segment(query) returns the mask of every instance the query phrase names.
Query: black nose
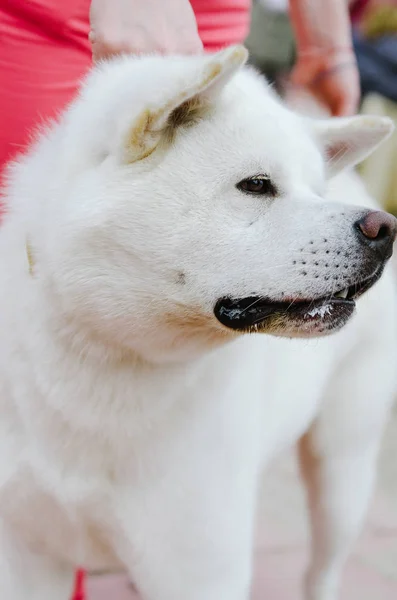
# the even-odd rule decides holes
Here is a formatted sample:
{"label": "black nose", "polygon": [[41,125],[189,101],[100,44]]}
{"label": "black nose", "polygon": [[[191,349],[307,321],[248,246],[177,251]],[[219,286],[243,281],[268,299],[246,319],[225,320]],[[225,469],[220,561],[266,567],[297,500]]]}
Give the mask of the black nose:
{"label": "black nose", "polygon": [[393,250],[393,244],[396,238],[397,232],[397,219],[390,214],[382,211],[370,211],[363,217],[354,224],[359,236],[360,240],[375,251],[385,260],[391,257]]}

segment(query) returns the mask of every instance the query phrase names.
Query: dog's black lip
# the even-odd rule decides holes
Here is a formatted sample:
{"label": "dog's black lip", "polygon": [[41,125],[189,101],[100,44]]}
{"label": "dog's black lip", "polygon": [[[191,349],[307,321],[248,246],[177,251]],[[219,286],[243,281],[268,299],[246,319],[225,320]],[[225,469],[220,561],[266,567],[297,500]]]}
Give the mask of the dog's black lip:
{"label": "dog's black lip", "polygon": [[[335,317],[340,313],[353,313],[355,306],[355,300],[371,287],[380,277],[383,271],[383,266],[369,277],[360,280],[350,286],[351,294],[347,299],[336,297],[337,291],[332,294],[310,299],[299,299],[275,301],[265,297],[253,295],[248,297],[240,298],[223,297],[218,300],[214,308],[214,313],[219,322],[230,329],[244,331],[261,324],[276,314],[280,314],[297,319],[306,319],[311,318],[310,313],[314,314],[317,308],[319,316],[323,307],[332,306]],[[314,318],[322,318],[320,316]]]}
{"label": "dog's black lip", "polygon": [[331,298],[333,299],[321,298],[316,300],[291,302],[274,302],[264,298],[254,296],[240,299],[222,298],[217,302],[214,311],[215,315],[220,323],[226,327],[238,331],[245,331],[262,324],[268,319],[272,317],[276,314],[282,314],[291,318],[300,319],[308,318],[310,311],[320,310],[324,305],[328,306],[332,305],[341,309],[349,309],[349,312],[353,312],[355,305],[355,300],[347,300],[340,298]]}

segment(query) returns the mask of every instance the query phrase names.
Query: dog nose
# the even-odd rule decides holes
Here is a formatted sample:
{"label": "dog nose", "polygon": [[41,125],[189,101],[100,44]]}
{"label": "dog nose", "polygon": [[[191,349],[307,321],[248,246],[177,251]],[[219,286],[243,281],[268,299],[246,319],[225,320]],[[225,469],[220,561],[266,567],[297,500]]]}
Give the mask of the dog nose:
{"label": "dog nose", "polygon": [[383,259],[387,259],[391,257],[393,250],[393,244],[396,238],[397,232],[397,219],[390,214],[382,211],[370,211],[363,217],[354,224],[359,234],[361,241],[379,253]]}

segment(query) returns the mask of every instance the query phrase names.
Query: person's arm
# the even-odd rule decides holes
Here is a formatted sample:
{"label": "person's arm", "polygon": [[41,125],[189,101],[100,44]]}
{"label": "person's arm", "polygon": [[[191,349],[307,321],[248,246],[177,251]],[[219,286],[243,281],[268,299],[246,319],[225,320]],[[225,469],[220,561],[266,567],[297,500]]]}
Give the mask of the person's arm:
{"label": "person's arm", "polygon": [[349,15],[348,4],[346,0],[289,0],[291,21],[295,33],[297,50],[297,64],[294,70],[292,80],[295,84],[307,86],[326,104],[334,115],[348,115],[356,111],[360,93],[358,72],[354,52],[352,48],[352,36]]}
{"label": "person's arm", "polygon": [[301,54],[315,52],[321,52],[352,51],[352,46],[351,29],[348,8],[347,0],[291,0],[289,1],[291,19],[295,33],[298,53]]}
{"label": "person's arm", "polygon": [[139,54],[161,53],[166,54],[192,54],[202,51],[202,44],[198,34],[196,20],[189,0],[92,0],[90,11],[90,22],[91,28],[90,37],[94,60],[104,59],[123,52]]}

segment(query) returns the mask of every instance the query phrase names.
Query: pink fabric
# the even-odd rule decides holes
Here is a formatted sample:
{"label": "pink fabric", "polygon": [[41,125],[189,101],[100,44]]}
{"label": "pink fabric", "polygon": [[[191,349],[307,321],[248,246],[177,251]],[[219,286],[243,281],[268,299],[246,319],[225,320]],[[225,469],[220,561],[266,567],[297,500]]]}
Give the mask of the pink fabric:
{"label": "pink fabric", "polygon": [[0,5],[0,173],[4,163],[25,147],[29,141],[33,130],[42,123],[57,114],[75,95],[79,82],[89,68],[91,60],[88,38],[88,20],[89,0],[68,0],[64,2],[57,0],[1,0]]}
{"label": "pink fabric", "polygon": [[250,12],[251,0],[191,0],[191,4],[195,12],[199,29],[200,35],[206,49],[211,50],[216,50],[225,46],[243,42],[248,34],[250,22]]}

